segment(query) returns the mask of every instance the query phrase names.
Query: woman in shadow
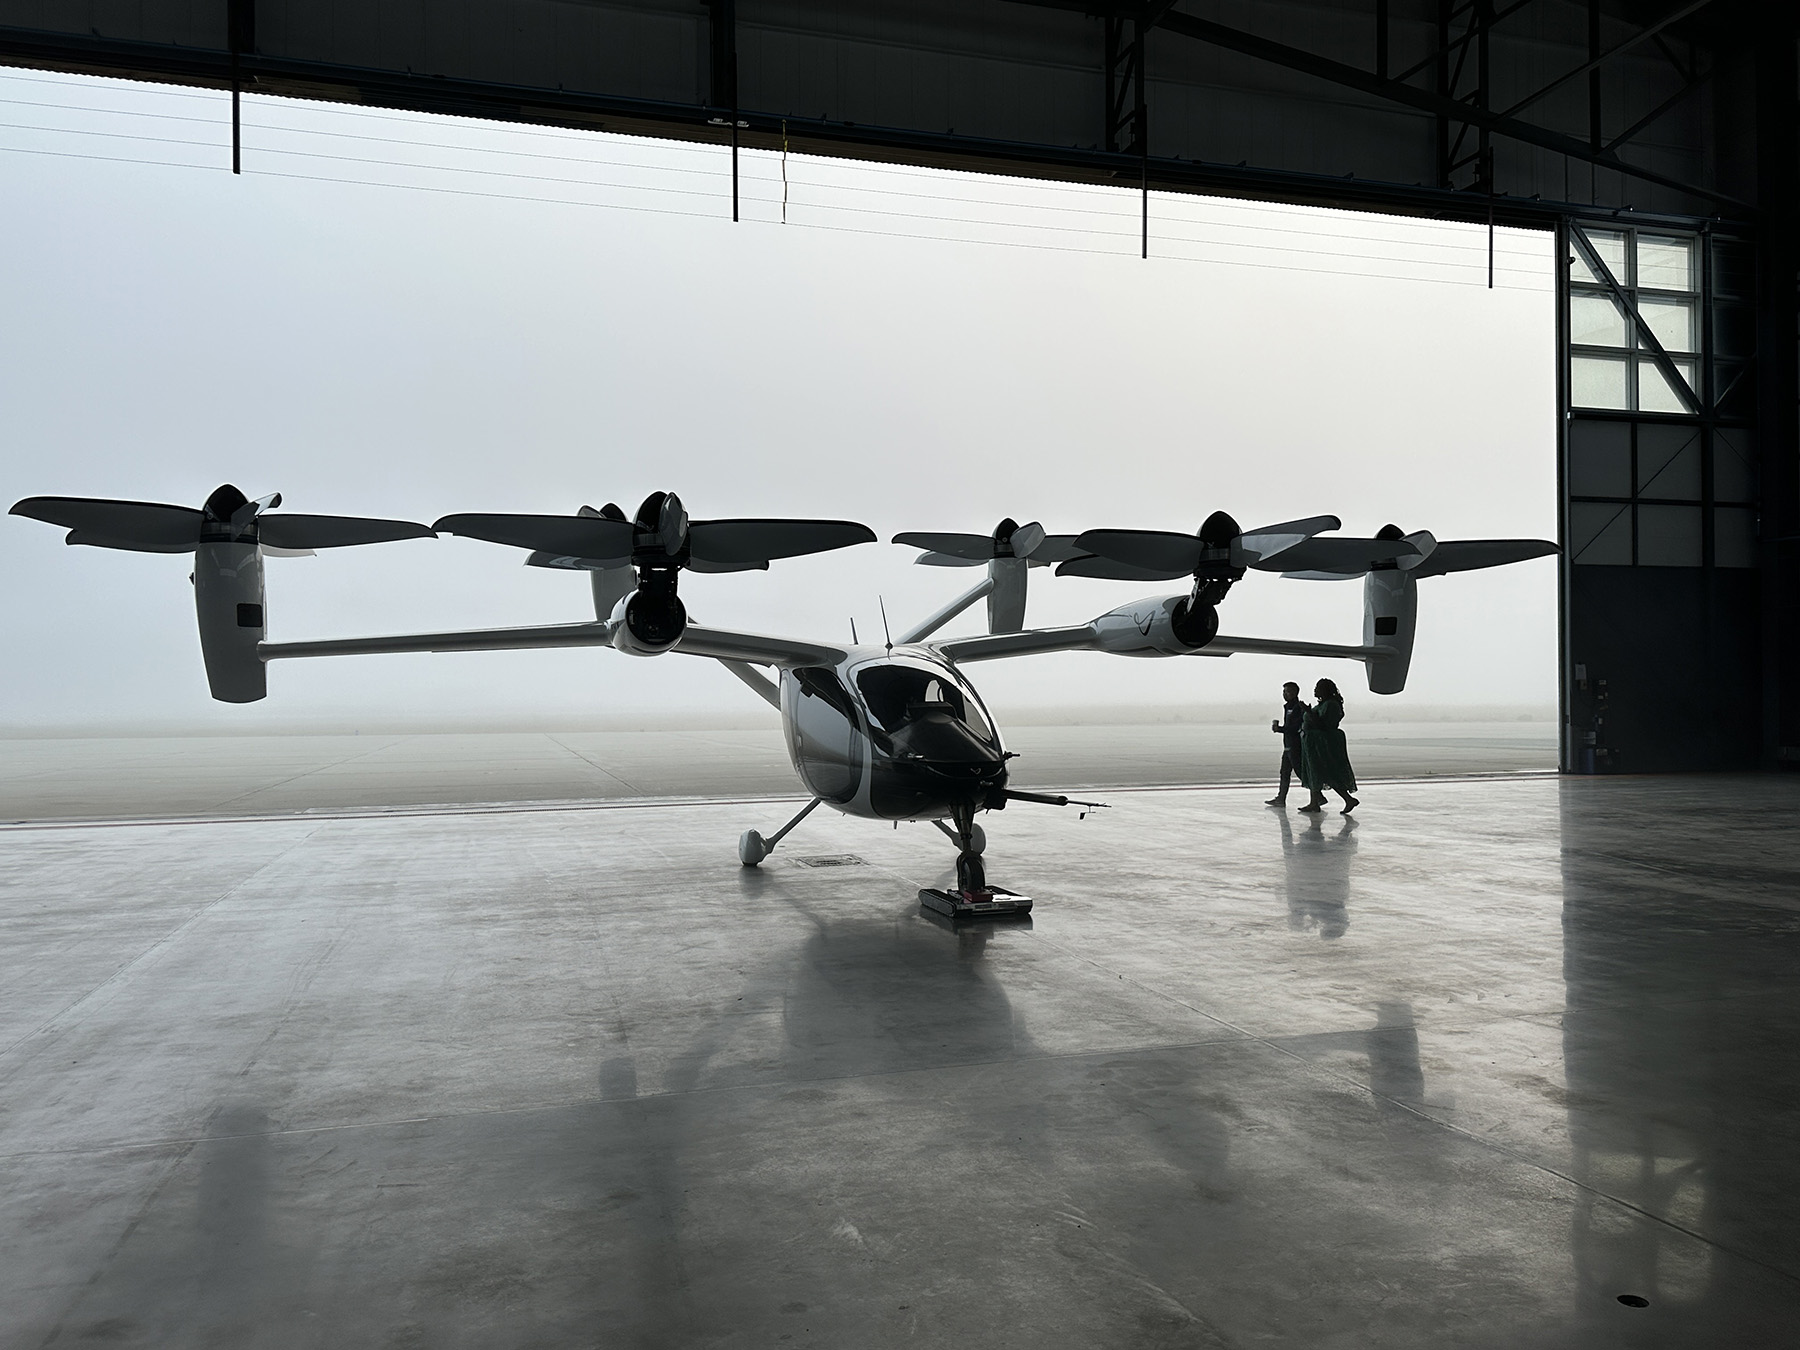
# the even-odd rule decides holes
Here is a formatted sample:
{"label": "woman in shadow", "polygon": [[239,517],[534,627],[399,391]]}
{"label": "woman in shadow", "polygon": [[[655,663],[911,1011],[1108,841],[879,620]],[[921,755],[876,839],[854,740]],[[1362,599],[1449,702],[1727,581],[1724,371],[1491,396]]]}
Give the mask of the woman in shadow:
{"label": "woman in shadow", "polygon": [[1326,789],[1337,792],[1344,800],[1343,814],[1349,815],[1359,803],[1354,794],[1356,786],[1353,769],[1348,758],[1346,740],[1340,726],[1344,713],[1343,697],[1332,679],[1320,678],[1315,687],[1315,704],[1305,712],[1301,730],[1301,782],[1312,792],[1311,802],[1299,808],[1303,812],[1318,813],[1324,808]]}

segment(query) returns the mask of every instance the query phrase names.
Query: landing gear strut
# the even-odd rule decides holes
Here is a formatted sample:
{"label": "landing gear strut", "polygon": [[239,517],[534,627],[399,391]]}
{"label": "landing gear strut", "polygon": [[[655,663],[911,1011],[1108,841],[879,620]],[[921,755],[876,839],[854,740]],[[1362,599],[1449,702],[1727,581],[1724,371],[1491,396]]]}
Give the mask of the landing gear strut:
{"label": "landing gear strut", "polygon": [[755,867],[773,852],[780,840],[811,813],[821,802],[822,798],[813,798],[801,811],[776,833],[766,838],[754,830],[747,830],[741,835],[739,847],[740,861],[744,867]]}
{"label": "landing gear strut", "polygon": [[982,855],[985,849],[985,833],[973,820],[974,808],[970,804],[956,807],[953,817],[954,829],[940,821],[933,823],[958,845],[957,888],[954,892],[933,888],[920,890],[919,897],[923,907],[952,919],[1009,917],[1029,915],[1032,899],[987,883]]}

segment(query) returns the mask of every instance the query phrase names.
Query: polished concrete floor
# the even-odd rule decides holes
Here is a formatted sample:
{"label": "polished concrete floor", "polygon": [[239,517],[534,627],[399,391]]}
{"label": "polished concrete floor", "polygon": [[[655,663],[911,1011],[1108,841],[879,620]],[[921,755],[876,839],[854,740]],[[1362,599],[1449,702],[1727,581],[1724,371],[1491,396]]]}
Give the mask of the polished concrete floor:
{"label": "polished concrete floor", "polygon": [[1039,900],[1031,925],[950,930],[920,916],[915,888],[947,878],[948,849],[934,831],[813,816],[760,872],[737,867],[736,832],[781,822],[782,801],[11,827],[0,831],[0,1344],[264,1347],[1113,1346],[1443,1347],[1786,1346],[1800,1344],[1800,781],[1788,777],[1427,782],[1372,785],[1356,819],[1270,811],[1249,788],[1120,792],[1096,815],[1017,807],[989,820],[992,875]]}
{"label": "polished concrete floor", "polygon": [[[251,814],[387,806],[576,801],[794,793],[799,790],[772,713],[763,729],[430,734],[0,739],[0,821]],[[1015,785],[1037,789],[1262,781],[1280,761],[1280,745],[1266,723],[1020,727],[1007,729]],[[1514,722],[1371,722],[1351,727],[1354,762],[1364,777],[1543,772],[1557,767],[1554,723]]]}

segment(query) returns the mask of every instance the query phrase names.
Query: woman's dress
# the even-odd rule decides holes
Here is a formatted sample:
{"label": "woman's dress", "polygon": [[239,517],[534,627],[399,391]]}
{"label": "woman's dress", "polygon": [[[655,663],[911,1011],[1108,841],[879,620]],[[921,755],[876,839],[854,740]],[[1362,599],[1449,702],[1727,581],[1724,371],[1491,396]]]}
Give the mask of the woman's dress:
{"label": "woman's dress", "polygon": [[1301,730],[1301,783],[1314,793],[1330,789],[1343,794],[1355,793],[1356,788],[1354,773],[1347,754],[1346,738],[1340,727],[1345,712],[1341,698],[1322,698],[1305,713]]}

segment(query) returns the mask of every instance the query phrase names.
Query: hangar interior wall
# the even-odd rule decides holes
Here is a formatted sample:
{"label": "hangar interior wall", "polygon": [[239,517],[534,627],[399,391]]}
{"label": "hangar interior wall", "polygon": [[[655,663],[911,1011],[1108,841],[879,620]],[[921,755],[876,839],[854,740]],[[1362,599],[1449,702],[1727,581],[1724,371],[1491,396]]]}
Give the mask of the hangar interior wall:
{"label": "hangar interior wall", "polygon": [[1796,280],[1800,268],[1795,7],[1742,0],[1207,0],[839,0],[0,0],[0,62],[396,107],[900,161],[1557,229],[1566,243],[1560,337],[1564,763],[1571,770],[1709,768],[1800,762],[1800,450]]}

